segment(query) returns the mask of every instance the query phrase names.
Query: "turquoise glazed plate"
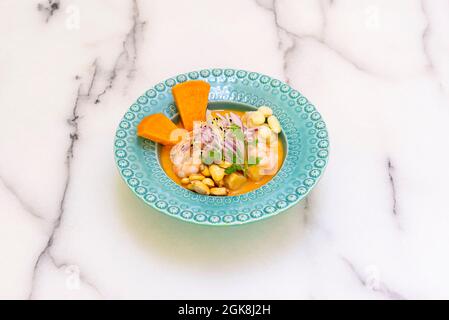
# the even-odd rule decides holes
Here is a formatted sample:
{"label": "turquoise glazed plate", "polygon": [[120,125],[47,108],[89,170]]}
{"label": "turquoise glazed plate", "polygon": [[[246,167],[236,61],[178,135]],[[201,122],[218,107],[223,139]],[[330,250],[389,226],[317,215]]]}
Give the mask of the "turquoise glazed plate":
{"label": "turquoise glazed plate", "polygon": [[[325,123],[316,108],[305,97],[285,83],[262,74],[242,70],[224,69],[206,69],[176,76],[157,84],[139,97],[124,115],[116,131],[114,147],[115,160],[122,178],[132,191],[143,201],[150,206],[168,215],[182,220],[205,225],[232,225],[248,223],[274,216],[299,202],[315,185],[325,169],[328,159],[329,141]],[[254,109],[262,105],[270,106],[279,120],[283,129],[281,137],[284,141],[285,157],[281,169],[269,182],[258,189],[238,196],[216,197],[197,194],[180,186],[170,179],[163,170],[159,162],[159,153],[160,147],[157,143],[136,137],[136,126],[145,116],[155,113],[163,113],[170,118],[177,118],[177,111],[171,91],[172,87],[178,83],[198,79],[207,81],[211,86],[209,97],[210,107]]]}

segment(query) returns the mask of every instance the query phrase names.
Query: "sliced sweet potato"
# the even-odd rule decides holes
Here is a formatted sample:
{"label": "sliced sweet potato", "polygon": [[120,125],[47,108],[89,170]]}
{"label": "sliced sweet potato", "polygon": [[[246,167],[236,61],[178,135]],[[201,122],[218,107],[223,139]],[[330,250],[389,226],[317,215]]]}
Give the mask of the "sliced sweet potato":
{"label": "sliced sweet potato", "polygon": [[198,80],[194,80],[178,84],[172,88],[172,91],[184,128],[190,132],[193,128],[193,121],[205,121],[206,113],[209,92],[210,90],[210,84],[204,81]]}
{"label": "sliced sweet potato", "polygon": [[168,117],[161,113],[157,113],[146,117],[141,121],[137,127],[137,135],[144,138],[149,139],[153,141],[165,145],[169,145],[174,144],[178,141],[169,139],[172,132],[178,128]]}

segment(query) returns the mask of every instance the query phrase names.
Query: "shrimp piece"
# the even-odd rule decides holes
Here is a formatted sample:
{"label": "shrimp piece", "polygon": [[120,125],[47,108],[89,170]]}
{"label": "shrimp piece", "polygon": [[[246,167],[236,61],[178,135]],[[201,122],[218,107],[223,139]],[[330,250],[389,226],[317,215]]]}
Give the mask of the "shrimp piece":
{"label": "shrimp piece", "polygon": [[200,170],[200,164],[195,164],[190,160],[187,161],[179,164],[178,165],[174,164],[173,166],[173,170],[176,175],[180,178],[184,178],[190,176],[191,174],[195,174],[199,172]]}

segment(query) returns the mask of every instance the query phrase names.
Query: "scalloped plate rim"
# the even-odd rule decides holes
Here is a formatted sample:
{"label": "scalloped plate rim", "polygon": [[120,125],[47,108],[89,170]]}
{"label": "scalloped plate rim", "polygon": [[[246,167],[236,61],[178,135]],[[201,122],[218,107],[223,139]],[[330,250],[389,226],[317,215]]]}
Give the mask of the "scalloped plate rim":
{"label": "scalloped plate rim", "polygon": [[[244,214],[249,217],[247,220],[241,221],[235,219],[231,222],[220,221],[219,223],[211,223],[207,217],[211,216],[203,212],[198,213],[205,215],[207,220],[200,221],[183,217],[179,214],[173,215],[166,210],[171,206],[161,209],[155,205],[156,201],[152,202],[146,201],[143,196],[138,194],[135,189],[131,186],[119,167],[118,164],[119,159],[116,154],[117,150],[116,141],[118,140],[117,133],[120,129],[120,123],[117,127],[116,134],[114,137],[114,142],[113,151],[117,169],[121,178],[136,197],[144,202],[145,204],[159,212],[185,222],[201,225],[221,227],[246,224],[267,219],[277,215],[296,205],[310,193],[315,187],[322,177],[328,165],[330,149],[329,137],[326,123],[321,115],[316,109],[314,105],[297,90],[284,82],[278,79],[253,71],[229,68],[208,68],[179,74],[169,78],[165,79],[151,87],[138,97],[136,101],[125,111],[125,115],[130,111],[133,105],[138,104],[138,99],[146,95],[148,91],[152,90],[157,91],[156,86],[160,84],[165,84],[170,80],[176,79],[182,76],[187,78],[183,81],[175,81],[175,83],[187,81],[190,74],[197,73],[197,79],[201,78],[206,81],[211,82],[207,80],[210,76],[221,77],[225,71],[230,70],[234,73],[230,77],[237,77],[237,72],[242,71],[245,73],[245,79],[251,74],[257,74],[256,80],[264,76],[268,78],[268,83],[276,81],[280,84],[275,87],[280,87],[284,85],[289,87],[289,93],[292,89],[300,95],[298,97],[289,99],[297,100],[302,96],[306,101],[303,105],[311,104],[314,108],[313,112],[317,112],[320,116],[318,120],[323,122],[326,133],[327,146],[320,149],[326,150],[327,154],[322,160],[324,160],[324,166],[320,167],[320,174],[314,180],[313,184],[308,187],[305,193],[298,195],[296,200],[289,202],[286,206],[279,208],[273,213],[264,213],[258,217],[251,216],[249,212]],[[211,102],[227,102],[240,103],[252,106],[251,104],[227,99],[215,99]],[[209,72],[207,77],[200,76],[203,71]],[[213,75],[214,70],[220,70],[220,75]],[[285,158],[287,160],[288,150],[288,144],[287,142]],[[285,160],[282,165],[277,174],[281,171],[285,164]],[[237,216],[243,213],[237,213],[232,216]],[[255,210],[263,211],[263,207]],[[119,121],[123,121],[124,115]],[[224,214],[223,217],[229,215],[231,214]],[[210,198],[210,196],[204,196],[202,197]],[[193,214],[193,210],[189,211]],[[148,114],[155,113],[154,111]],[[161,168],[164,173],[166,172]]]}

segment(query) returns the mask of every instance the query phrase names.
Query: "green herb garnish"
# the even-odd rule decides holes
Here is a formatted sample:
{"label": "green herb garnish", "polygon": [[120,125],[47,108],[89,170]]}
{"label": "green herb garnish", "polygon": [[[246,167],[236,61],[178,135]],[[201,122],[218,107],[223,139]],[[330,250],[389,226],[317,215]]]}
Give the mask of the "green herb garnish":
{"label": "green herb garnish", "polygon": [[225,173],[228,174],[229,174],[233,173],[237,171],[241,171],[246,172],[246,170],[245,166],[237,164],[232,164],[231,166],[225,169]]}

